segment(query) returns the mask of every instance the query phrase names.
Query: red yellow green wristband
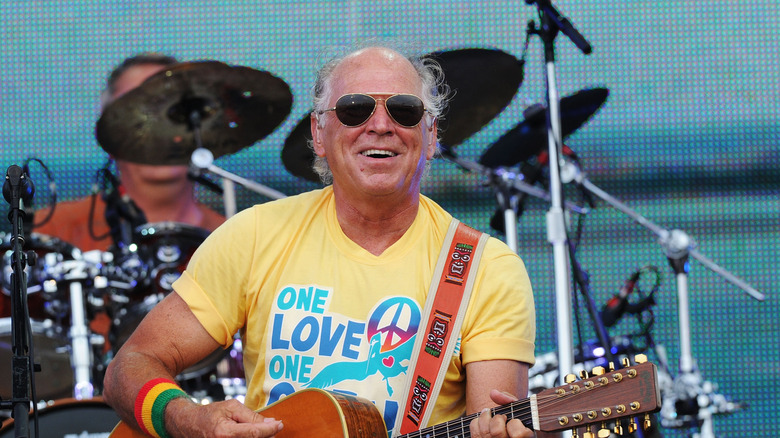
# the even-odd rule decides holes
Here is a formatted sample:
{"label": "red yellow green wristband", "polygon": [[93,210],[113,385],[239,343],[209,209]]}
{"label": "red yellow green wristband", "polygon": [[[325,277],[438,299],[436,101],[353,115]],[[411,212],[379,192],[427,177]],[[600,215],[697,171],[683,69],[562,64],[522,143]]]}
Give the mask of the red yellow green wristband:
{"label": "red yellow green wristband", "polygon": [[164,409],[170,401],[180,397],[187,397],[187,394],[172,380],[161,378],[151,380],[144,385],[136,397],[134,412],[137,423],[142,430],[149,435],[159,438],[167,438],[169,437],[165,429],[164,422]]}

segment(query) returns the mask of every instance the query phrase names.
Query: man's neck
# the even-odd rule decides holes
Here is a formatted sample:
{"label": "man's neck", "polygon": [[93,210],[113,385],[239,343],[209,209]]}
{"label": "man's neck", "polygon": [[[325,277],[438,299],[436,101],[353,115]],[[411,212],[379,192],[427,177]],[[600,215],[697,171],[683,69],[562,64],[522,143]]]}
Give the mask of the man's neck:
{"label": "man's neck", "polygon": [[123,185],[127,194],[144,213],[149,223],[170,221],[199,226],[203,220],[203,216],[194,197],[191,183],[186,181],[181,183],[173,184],[131,183]]}
{"label": "man's neck", "polygon": [[336,214],[340,227],[347,237],[374,255],[380,255],[402,237],[411,226],[415,219],[419,208],[419,193],[398,199],[383,199],[372,198],[363,200],[351,199],[345,199],[334,187],[334,192],[336,207]]}

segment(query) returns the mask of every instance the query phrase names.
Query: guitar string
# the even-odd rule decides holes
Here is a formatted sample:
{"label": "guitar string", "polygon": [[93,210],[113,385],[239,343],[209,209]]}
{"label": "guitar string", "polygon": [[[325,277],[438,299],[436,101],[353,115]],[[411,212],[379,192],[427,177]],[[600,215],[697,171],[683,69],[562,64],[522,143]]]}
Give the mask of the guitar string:
{"label": "guitar string", "polygon": [[[459,418],[455,420],[436,425],[404,435],[405,438],[417,438],[425,436],[442,437],[464,437],[469,436],[469,426],[472,420],[478,417],[481,413],[474,413]],[[508,418],[512,418],[520,420],[525,426],[532,426],[532,414],[530,406],[530,399],[524,399],[504,405],[496,407],[491,409],[491,415],[507,415]],[[537,396],[537,406],[541,409],[548,409],[560,404],[564,404],[570,401],[570,397],[562,397],[556,394]],[[593,390],[606,386],[606,385],[599,383],[589,389],[585,389],[578,394],[584,395]],[[515,415],[514,410],[520,411],[519,415]],[[446,436],[441,434],[446,432]]]}

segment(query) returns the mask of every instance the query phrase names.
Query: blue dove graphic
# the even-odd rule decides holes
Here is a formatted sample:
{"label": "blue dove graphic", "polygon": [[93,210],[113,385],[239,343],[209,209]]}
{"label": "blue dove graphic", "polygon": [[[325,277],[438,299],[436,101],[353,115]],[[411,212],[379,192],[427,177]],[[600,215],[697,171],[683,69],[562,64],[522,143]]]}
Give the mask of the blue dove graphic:
{"label": "blue dove graphic", "polygon": [[363,380],[379,372],[386,382],[388,394],[392,396],[393,392],[388,379],[405,372],[408,367],[401,365],[397,359],[388,367],[382,362],[389,358],[402,357],[409,357],[415,337],[411,338],[398,347],[384,353],[380,353],[381,347],[380,339],[381,334],[377,333],[371,338],[369,356],[365,361],[354,362],[344,361],[331,364],[324,368],[308,382],[301,386],[308,387],[314,387],[324,389],[345,380]]}

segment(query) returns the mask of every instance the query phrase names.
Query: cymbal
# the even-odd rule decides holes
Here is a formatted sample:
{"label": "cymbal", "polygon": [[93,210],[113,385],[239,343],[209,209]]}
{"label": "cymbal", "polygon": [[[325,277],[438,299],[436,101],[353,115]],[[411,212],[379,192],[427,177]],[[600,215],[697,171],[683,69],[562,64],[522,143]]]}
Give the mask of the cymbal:
{"label": "cymbal", "polygon": [[[448,148],[458,145],[477,132],[505,108],[515,95],[524,77],[524,62],[505,52],[495,49],[468,48],[448,51],[433,52],[425,56],[437,61],[442,68],[445,80],[451,91],[451,96],[446,113],[439,123],[440,143]],[[281,156],[286,169],[294,175],[315,182],[320,182],[319,177],[311,168],[314,158],[307,141],[311,140],[309,117],[308,113],[296,126],[286,139]]]}
{"label": "cymbal", "polygon": [[[509,167],[533,157],[547,147],[546,107],[538,103],[525,111],[526,118],[501,137],[484,152],[479,161],[483,165],[492,168],[502,166]],[[606,88],[595,88],[583,90],[560,99],[561,134],[564,139],[581,127],[605,102],[609,93]]]}
{"label": "cymbal", "polygon": [[[293,97],[289,86],[281,79],[269,73],[242,66],[232,66],[216,61],[198,61],[175,64],[154,75],[107,106],[96,125],[96,139],[103,149],[116,158],[142,164],[165,165],[181,165],[189,163],[192,152],[200,146],[210,149],[215,158],[234,153],[259,141],[275,130],[291,111]],[[201,145],[196,144],[196,131],[200,134]]]}
{"label": "cymbal", "polygon": [[427,56],[439,62],[443,70],[445,80],[451,91],[451,98],[448,103],[448,109],[443,119],[439,121],[440,143],[449,148],[456,146],[484,127],[506,107],[517,92],[524,78],[524,62],[505,52],[495,49],[468,48],[456,50],[435,52]]}
{"label": "cymbal", "polygon": [[314,154],[308,145],[312,138],[310,124],[310,113],[307,113],[296,125],[286,139],[281,154],[282,162],[287,170],[293,175],[314,182],[321,182],[319,177],[312,167],[314,160]]}

